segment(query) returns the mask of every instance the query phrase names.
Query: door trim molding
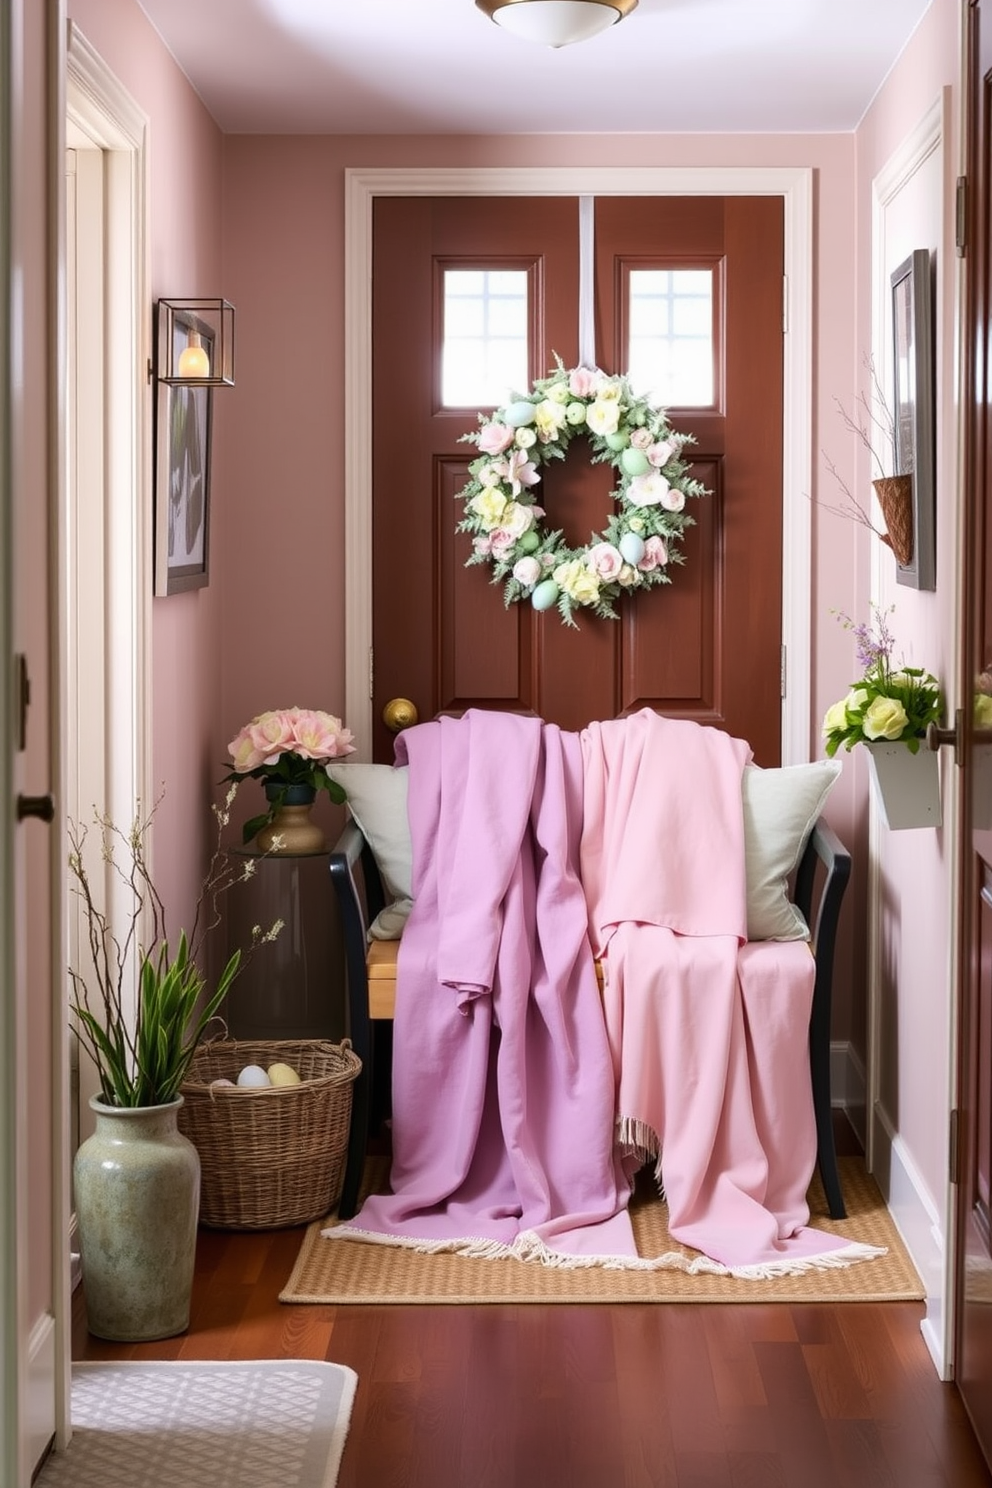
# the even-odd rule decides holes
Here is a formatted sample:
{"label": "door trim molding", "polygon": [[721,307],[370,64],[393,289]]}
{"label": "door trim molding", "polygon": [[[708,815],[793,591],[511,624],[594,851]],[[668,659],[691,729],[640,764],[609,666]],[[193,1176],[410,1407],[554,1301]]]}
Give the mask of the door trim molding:
{"label": "door trim molding", "polygon": [[[884,1032],[887,949],[885,863],[886,835],[871,791],[869,805],[867,911],[868,954],[867,1019],[866,1162],[879,1179],[886,1204],[895,1216],[926,1291],[926,1313],[920,1328],[941,1379],[951,1378],[954,1352],[954,1271],[956,1251],[956,1193],[948,1172],[942,1190],[932,1194],[899,1133],[898,1114],[885,1109],[881,1062]],[[920,171],[938,155],[941,178],[939,201],[946,204],[948,172],[953,168],[947,156],[950,121],[950,89],[944,87],[872,180],[871,342],[873,358],[884,388],[892,385],[890,273],[904,256],[906,243],[905,217],[900,219],[898,200]],[[944,862],[952,865],[958,861],[957,770],[942,771]],[[943,1070],[935,1060],[935,1079],[946,1079],[946,1121],[955,1102],[957,1041],[954,1000],[950,993]],[[870,598],[881,606],[892,593],[891,554],[876,538],[871,539]],[[955,930],[957,910],[954,882],[949,883],[946,911],[950,935],[946,988],[957,986]],[[941,606],[943,614],[959,614],[961,562],[952,565],[950,607]],[[938,237],[938,254],[947,265],[947,210],[940,206],[944,237]],[[949,331],[938,289],[937,326]],[[942,375],[943,336],[936,345],[939,387]],[[954,656],[950,671],[958,676],[961,658]],[[952,540],[959,545],[963,537],[958,531]]]}
{"label": "door trim molding", "polygon": [[[103,684],[97,696],[76,697],[71,660],[74,578],[69,571],[69,535],[76,514],[70,511],[67,477],[68,415],[63,402],[58,415],[59,515],[52,582],[58,602],[54,757],[58,768],[60,815],[88,819],[93,801],[81,801],[71,749],[64,746],[78,707],[100,709],[104,743],[103,808],[115,822],[131,823],[138,801],[152,801],[151,714],[151,623],[152,567],[151,402],[147,370],[151,354],[152,319],[149,312],[148,165],[149,120],[71,19],[63,28],[65,88],[52,129],[58,143],[53,167],[60,204],[56,267],[58,281],[60,341],[56,360],[59,386],[65,388],[67,375],[67,253],[65,211],[65,142],[69,123],[101,157],[104,211],[105,300],[103,314],[103,388],[102,522],[104,563],[102,607]],[[62,1141],[57,1242],[64,1252],[60,1282],[66,1296],[59,1317],[58,1365],[65,1394],[56,1446],[63,1449],[71,1432],[68,1391],[71,1334],[69,1116],[55,1122]],[[55,966],[68,965],[70,902],[62,889]],[[58,1027],[68,1030],[66,986],[60,977],[55,987]],[[71,1100],[68,1055],[62,1059],[62,1100]]]}
{"label": "door trim molding", "polygon": [[782,704],[782,764],[804,763],[810,758],[811,639],[810,620],[812,561],[811,492],[813,171],[808,168],[521,168],[345,169],[345,585],[347,622],[345,642],[345,712],[360,758],[370,758],[372,722],[370,664],[372,641],[372,473],[369,455],[372,439],[372,219],[374,198],[381,196],[777,195],[783,197],[786,288],[784,349],[782,634],[788,657],[788,689]]}

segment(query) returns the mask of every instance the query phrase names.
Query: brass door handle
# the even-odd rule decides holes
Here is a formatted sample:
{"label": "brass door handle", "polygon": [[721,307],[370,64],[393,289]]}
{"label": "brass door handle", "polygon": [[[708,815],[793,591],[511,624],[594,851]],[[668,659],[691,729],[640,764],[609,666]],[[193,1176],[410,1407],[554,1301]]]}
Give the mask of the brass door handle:
{"label": "brass door handle", "polygon": [[405,698],[395,698],[387,702],[382,711],[382,721],[391,732],[397,733],[406,728],[416,725],[419,717],[417,708],[413,702]]}

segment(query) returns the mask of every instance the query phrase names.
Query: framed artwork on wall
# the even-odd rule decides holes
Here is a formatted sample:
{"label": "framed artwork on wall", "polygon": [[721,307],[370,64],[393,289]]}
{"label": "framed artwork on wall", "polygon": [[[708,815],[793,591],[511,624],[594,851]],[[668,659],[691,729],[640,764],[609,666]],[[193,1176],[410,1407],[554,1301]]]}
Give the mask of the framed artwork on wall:
{"label": "framed artwork on wall", "polygon": [[[209,573],[210,464],[212,388],[159,382],[156,413],[155,526],[155,594],[162,597],[208,585]],[[174,357],[177,362],[182,351],[191,346],[201,346],[211,355],[213,348],[213,329],[193,315],[176,313],[173,318]]]}
{"label": "framed artwork on wall", "polygon": [[891,275],[894,370],[894,422],[895,474],[912,476],[913,546],[909,563],[897,563],[897,582],[920,590],[933,590],[936,586],[935,519],[935,407],[933,310],[931,256],[928,249],[915,250]]}

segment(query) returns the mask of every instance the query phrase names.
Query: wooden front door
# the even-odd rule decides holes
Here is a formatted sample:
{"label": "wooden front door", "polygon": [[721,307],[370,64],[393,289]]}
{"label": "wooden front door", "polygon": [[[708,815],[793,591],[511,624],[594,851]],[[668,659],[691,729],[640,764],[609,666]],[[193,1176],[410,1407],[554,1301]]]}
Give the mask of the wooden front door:
{"label": "wooden front door", "polygon": [[969,718],[972,690],[988,690],[992,664],[992,364],[992,192],[992,17],[989,4],[974,0],[969,13],[968,62],[969,67],[968,188],[971,195],[967,247],[968,318],[966,392],[969,413],[966,448],[966,553],[972,556],[966,576],[962,624],[964,726],[959,727],[958,747],[970,831],[962,832],[963,976],[959,1056],[957,1257],[955,1299],[955,1378],[986,1458],[992,1465],[992,726],[979,699],[974,716],[980,726],[973,733]]}
{"label": "wooden front door", "polygon": [[[712,493],[692,503],[693,525],[672,583],[625,602],[618,622],[580,614],[577,631],[564,627],[555,611],[538,614],[527,603],[506,607],[485,566],[465,567],[469,537],[455,532],[473,447],[460,442],[482,408],[443,406],[441,395],[442,287],[445,268],[512,268],[528,274],[528,382],[549,372],[557,354],[568,367],[579,359],[579,201],[559,198],[382,198],[375,202],[373,260],[373,756],[391,760],[393,738],[381,721],[382,707],[395,696],[412,700],[422,719],[475,706],[531,711],[570,730],[647,706],[723,728],[751,742],[758,764],[780,763],[782,498],[783,209],[780,197],[598,198],[595,204],[596,360],[607,373],[628,370],[628,276],[646,267],[712,270],[715,389],[710,406],[668,410],[674,428],[694,435],[692,472]],[[546,523],[579,545],[606,525],[612,471],[587,463],[579,442],[541,484]]]}

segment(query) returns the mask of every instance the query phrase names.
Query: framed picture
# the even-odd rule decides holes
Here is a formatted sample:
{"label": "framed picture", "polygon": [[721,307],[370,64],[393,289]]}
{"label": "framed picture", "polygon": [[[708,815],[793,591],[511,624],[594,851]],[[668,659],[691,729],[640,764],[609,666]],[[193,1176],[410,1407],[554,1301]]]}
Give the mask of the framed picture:
{"label": "framed picture", "polygon": [[913,531],[913,551],[909,564],[897,564],[897,582],[917,589],[932,590],[936,588],[935,541],[935,421],[933,323],[930,251],[917,249],[891,274],[894,368],[894,419],[895,475],[912,475]]}
{"label": "framed picture", "polygon": [[[211,387],[159,383],[156,413],[155,530],[155,595],[164,596],[205,586],[208,582],[211,418]],[[195,316],[175,314],[173,326],[175,360],[196,335],[208,354],[213,350],[213,331]]]}

